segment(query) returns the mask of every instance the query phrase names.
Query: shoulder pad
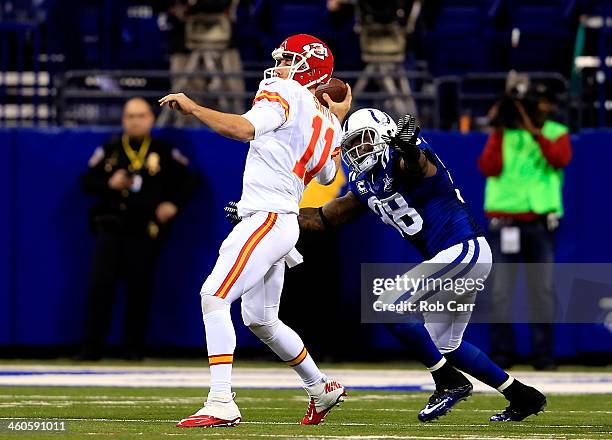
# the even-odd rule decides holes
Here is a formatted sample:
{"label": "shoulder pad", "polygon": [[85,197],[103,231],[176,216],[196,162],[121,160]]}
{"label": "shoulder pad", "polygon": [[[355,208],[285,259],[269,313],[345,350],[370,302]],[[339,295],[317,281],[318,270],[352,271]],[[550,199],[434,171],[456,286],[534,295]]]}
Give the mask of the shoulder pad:
{"label": "shoulder pad", "polygon": [[285,111],[285,120],[289,119],[291,104],[294,101],[295,91],[290,89],[290,87],[287,83],[288,81],[277,78],[272,78],[261,81],[259,89],[253,101],[253,106],[259,101],[268,101],[277,103],[283,107]]}
{"label": "shoulder pad", "polygon": [[362,180],[363,178],[363,173],[358,173],[354,171],[350,171],[349,173],[349,177],[348,179],[349,183],[353,183],[359,180]]}
{"label": "shoulder pad", "polygon": [[258,91],[265,90],[271,90],[284,89],[285,87],[285,80],[282,79],[277,77],[275,77],[271,78],[263,79],[259,84]]}

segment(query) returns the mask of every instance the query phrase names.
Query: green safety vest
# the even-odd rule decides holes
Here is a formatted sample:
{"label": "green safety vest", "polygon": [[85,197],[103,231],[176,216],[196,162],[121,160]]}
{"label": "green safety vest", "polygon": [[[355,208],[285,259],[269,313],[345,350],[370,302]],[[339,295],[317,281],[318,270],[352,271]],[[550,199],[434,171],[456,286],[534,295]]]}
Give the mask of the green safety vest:
{"label": "green safety vest", "polygon": [[[539,214],[554,212],[561,216],[563,215],[562,189],[564,174],[562,169],[557,169],[550,165],[542,154],[539,144],[529,132],[523,129],[504,129],[502,145],[503,168],[499,176],[487,178],[485,192],[485,211],[490,212],[516,213],[533,212]],[[568,132],[567,127],[559,123],[551,121],[546,121],[542,129],[543,136],[553,141]]]}

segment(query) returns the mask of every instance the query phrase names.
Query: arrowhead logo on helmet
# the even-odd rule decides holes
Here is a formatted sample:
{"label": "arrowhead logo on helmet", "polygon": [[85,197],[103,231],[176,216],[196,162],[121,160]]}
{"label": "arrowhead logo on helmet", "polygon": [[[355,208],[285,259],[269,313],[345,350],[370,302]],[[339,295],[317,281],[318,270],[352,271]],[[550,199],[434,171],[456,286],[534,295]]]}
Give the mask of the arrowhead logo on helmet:
{"label": "arrowhead logo on helmet", "polygon": [[332,76],[334,65],[334,58],[332,53],[328,46],[321,40],[313,36],[306,34],[297,34],[289,37],[282,42],[279,47],[272,52],[272,56],[276,62],[274,67],[265,70],[264,73],[266,78],[278,76],[281,69],[285,69],[287,72],[286,78],[294,80],[306,87],[311,87],[323,83],[328,83]]}
{"label": "arrowhead logo on helmet", "polygon": [[303,49],[306,54],[305,56],[308,57],[313,56],[322,60],[324,60],[328,55],[328,49],[323,44],[319,43],[312,43],[304,46]]}

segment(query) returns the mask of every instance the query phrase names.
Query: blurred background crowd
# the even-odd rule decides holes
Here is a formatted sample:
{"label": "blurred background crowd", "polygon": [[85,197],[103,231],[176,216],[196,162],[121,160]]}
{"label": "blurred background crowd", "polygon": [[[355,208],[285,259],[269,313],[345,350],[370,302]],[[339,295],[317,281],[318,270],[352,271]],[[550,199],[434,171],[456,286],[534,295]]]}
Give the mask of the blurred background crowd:
{"label": "blurred background crowd", "polygon": [[[133,0],[3,0],[0,12],[0,33],[3,42],[0,72],[6,72],[0,85],[0,122],[26,124],[116,124],[124,97],[143,96],[152,101],[167,89],[190,90],[205,103],[223,109],[239,111],[248,105],[264,67],[270,66],[270,51],[299,25],[300,32],[310,33],[328,41],[335,55],[337,76],[354,84],[357,105],[384,106],[395,113],[416,112],[427,127],[437,128],[482,129],[487,124],[487,112],[499,95],[514,88],[506,73],[514,69],[546,83],[563,103],[559,116],[574,129],[609,125],[612,97],[609,75],[612,64],[610,60],[612,3],[608,0],[385,0],[167,0],[143,1]],[[161,126],[175,123],[169,114],[162,113],[156,123]]]}
{"label": "blurred background crowd", "polygon": [[[605,285],[574,285],[575,295],[593,310],[588,322],[559,324],[570,305],[556,300],[552,263],[606,263],[611,260],[612,234],[608,234],[610,184],[602,165],[612,160],[612,0],[81,0],[3,0],[0,4],[0,144],[4,160],[0,162],[0,197],[8,215],[0,219],[0,343],[6,356],[76,355],[79,359],[97,359],[110,354],[138,360],[145,355],[204,355],[198,291],[216,256],[215,252],[230,226],[223,219],[223,204],[239,197],[246,147],[198,127],[195,120],[159,110],[157,100],[169,91],[183,91],[205,106],[240,114],[248,109],[264,69],[272,65],[271,52],[286,36],[299,32],[314,34],[329,43],[336,61],[335,75],[352,84],[354,108],[377,107],[396,117],[409,113],[417,115],[427,137],[444,159],[489,236],[497,262],[514,264],[498,270],[486,300],[498,325],[475,324],[466,333],[506,368],[526,359],[539,369],[555,369],[558,360],[609,363],[612,347],[612,287]],[[392,335],[384,326],[359,324],[360,263],[418,261],[414,252],[369,218],[341,230],[327,235],[303,234],[298,245],[306,263],[288,272],[281,315],[317,353],[329,360],[376,359],[378,355],[409,357],[399,334]],[[319,206],[341,193],[347,178],[342,174],[330,188],[310,185],[301,206]],[[342,321],[312,323],[303,300],[323,308],[342,311]],[[243,355],[262,356],[261,346],[248,332],[237,329]]]}

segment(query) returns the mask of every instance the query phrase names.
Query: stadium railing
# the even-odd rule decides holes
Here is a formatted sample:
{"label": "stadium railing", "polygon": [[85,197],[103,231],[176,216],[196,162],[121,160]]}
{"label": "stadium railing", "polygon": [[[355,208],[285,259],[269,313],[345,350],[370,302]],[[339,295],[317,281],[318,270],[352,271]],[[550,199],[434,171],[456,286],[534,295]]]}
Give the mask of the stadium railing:
{"label": "stadium railing", "polygon": [[[171,84],[178,78],[198,79],[207,82],[220,78],[227,79],[238,78],[244,81],[247,91],[242,92],[225,90],[182,90],[202,103],[224,111],[233,111],[231,104],[233,98],[240,98],[247,109],[262,75],[261,71],[222,72],[212,71],[203,71],[179,73],[170,73],[166,71],[102,71],[82,70],[80,71],[67,71],[56,80],[57,96],[57,124],[62,125],[93,123],[100,125],[116,124],[119,119],[123,100],[133,96],[140,96],[154,101],[171,90]],[[423,111],[426,118],[437,125],[437,115],[435,111],[438,107],[435,79],[425,72],[407,72],[404,76],[410,81],[412,92],[408,94],[402,92],[392,93],[367,90],[354,96],[356,107],[373,106],[387,107],[388,102],[399,99],[414,99]],[[368,75],[373,82],[378,78],[363,71],[337,72],[337,76],[350,83]],[[389,76],[399,78],[399,74]],[[223,105],[224,100],[231,103]]]}
{"label": "stadium railing", "polygon": [[[119,125],[123,103],[130,97],[141,96],[155,104],[157,99],[169,92],[174,81],[181,78],[198,79],[206,84],[215,79],[240,79],[245,85],[244,91],[234,91],[222,89],[210,90],[183,90],[202,104],[225,111],[237,111],[231,104],[239,101],[244,108],[248,108],[262,76],[262,71],[248,69],[238,72],[201,71],[178,73],[170,73],[165,70],[78,70],[68,71],[55,75],[51,84],[40,75],[21,74],[20,78],[30,78],[34,92],[46,84],[49,102],[31,101],[47,107],[48,121],[33,117],[41,112],[34,111],[29,119],[23,117],[15,119],[9,124],[6,119],[0,119],[0,124],[22,126],[35,125],[46,122],[53,125],[67,126],[80,125]],[[435,129],[453,129],[458,127],[460,118],[468,112],[473,122],[471,129],[479,129],[486,125],[485,118],[488,110],[503,92],[507,72],[489,73],[474,73],[457,76],[435,77],[424,71],[410,71],[403,73],[390,74],[391,78],[406,77],[410,84],[410,93],[402,92],[390,93],[371,87],[354,96],[354,108],[370,106],[392,109],[392,103],[402,99],[412,99],[416,104],[422,125]],[[567,79],[560,74],[544,72],[526,72],[532,79],[552,84],[560,100],[560,119],[566,121],[571,120]],[[335,72],[336,76],[352,84],[369,73],[361,71]],[[375,84],[380,78],[370,76],[371,83]]]}
{"label": "stadium railing", "polygon": [[[470,73],[459,76],[447,76],[437,79],[442,84],[453,85],[456,97],[454,113],[459,118],[463,115],[468,115],[473,121],[472,126],[477,127],[483,127],[487,125],[488,121],[487,113],[503,92],[508,75],[508,72],[488,72],[484,73]],[[531,82],[544,83],[556,94],[557,112],[556,119],[568,125],[571,121],[570,113],[575,105],[570,98],[569,89],[569,82],[563,75],[553,72],[520,72],[528,76]],[[580,129],[577,125],[573,128]]]}

